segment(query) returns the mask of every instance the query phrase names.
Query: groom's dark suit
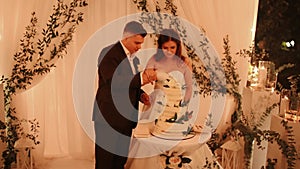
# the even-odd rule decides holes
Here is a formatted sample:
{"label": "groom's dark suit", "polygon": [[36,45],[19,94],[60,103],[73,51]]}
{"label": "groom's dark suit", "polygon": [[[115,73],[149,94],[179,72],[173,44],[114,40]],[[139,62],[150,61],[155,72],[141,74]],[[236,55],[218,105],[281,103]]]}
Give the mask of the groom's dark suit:
{"label": "groom's dark suit", "polygon": [[[98,72],[99,80],[96,98],[96,111],[94,105],[93,119],[95,123],[96,143],[96,161],[101,161],[96,163],[96,169],[119,169],[125,164],[129,146],[132,129],[136,127],[138,115],[138,107],[140,95],[142,93],[141,89],[141,84],[140,73],[134,74],[132,71],[129,61],[125,52],[120,42],[107,47],[102,50],[99,57]],[[101,160],[105,161],[105,165],[108,164],[107,160],[111,160],[111,166],[102,166]],[[114,159],[121,159],[122,163],[117,164]]]}

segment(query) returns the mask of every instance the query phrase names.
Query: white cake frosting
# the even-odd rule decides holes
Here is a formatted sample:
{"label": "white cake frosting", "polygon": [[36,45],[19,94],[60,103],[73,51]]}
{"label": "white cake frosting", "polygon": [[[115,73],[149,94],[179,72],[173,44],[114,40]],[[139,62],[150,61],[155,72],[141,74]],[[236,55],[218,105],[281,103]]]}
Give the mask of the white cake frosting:
{"label": "white cake frosting", "polygon": [[180,103],[183,98],[184,90],[183,85],[178,82],[171,76],[166,73],[162,75],[158,75],[158,79],[155,85],[155,89],[161,93],[160,97],[156,97],[154,104],[159,104],[160,106],[151,111],[155,111],[158,115],[155,121],[154,127],[152,131],[152,134],[159,137],[175,139],[181,139],[187,137],[188,133],[191,128],[191,124],[189,120],[190,120],[193,115],[193,111],[188,111],[186,106],[180,107]]}

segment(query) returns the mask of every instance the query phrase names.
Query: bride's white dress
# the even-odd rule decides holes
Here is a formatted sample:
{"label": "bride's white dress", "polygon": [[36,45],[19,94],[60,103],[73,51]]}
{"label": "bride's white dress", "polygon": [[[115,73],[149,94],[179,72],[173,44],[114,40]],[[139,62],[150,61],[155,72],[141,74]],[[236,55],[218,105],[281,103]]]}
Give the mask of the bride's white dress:
{"label": "bride's white dress", "polygon": [[[150,94],[151,102],[151,107],[145,112],[141,114],[140,120],[155,121],[156,124],[154,130],[155,135],[163,134],[157,130],[164,131],[164,137],[177,137],[178,133],[182,135],[188,133],[191,128],[194,124],[196,120],[199,109],[199,95],[198,95],[196,83],[192,85],[193,87],[192,96],[188,105],[183,107],[180,106],[180,101],[184,99],[186,85],[183,74],[179,71],[174,71],[167,73],[157,71],[157,81],[154,86],[154,91]],[[165,135],[168,134],[168,136]]]}

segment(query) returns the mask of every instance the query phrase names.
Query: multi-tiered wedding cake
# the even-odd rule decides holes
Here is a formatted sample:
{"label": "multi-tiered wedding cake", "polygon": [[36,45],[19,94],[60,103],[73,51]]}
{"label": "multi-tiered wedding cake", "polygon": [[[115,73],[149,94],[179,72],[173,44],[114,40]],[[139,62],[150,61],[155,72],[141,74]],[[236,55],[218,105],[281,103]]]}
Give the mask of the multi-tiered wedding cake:
{"label": "multi-tiered wedding cake", "polygon": [[155,85],[155,90],[161,90],[164,96],[157,99],[155,104],[159,104],[161,107],[161,109],[157,109],[153,111],[159,111],[158,116],[155,121],[154,129],[152,131],[152,135],[160,137],[170,139],[182,139],[190,137],[189,132],[191,129],[191,124],[190,120],[192,116],[193,111],[188,112],[187,107],[180,104],[183,98],[184,89],[181,84],[176,81],[171,75],[165,74],[162,79],[158,79]]}

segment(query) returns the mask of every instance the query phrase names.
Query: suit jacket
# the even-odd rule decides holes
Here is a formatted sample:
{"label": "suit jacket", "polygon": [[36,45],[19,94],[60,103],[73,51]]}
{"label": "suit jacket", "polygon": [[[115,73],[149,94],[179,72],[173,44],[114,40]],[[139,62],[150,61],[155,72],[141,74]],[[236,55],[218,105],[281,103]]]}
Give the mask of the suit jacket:
{"label": "suit jacket", "polygon": [[123,130],[128,130],[136,127],[138,116],[138,107],[140,95],[143,91],[141,91],[141,85],[140,72],[134,75],[130,66],[130,64],[120,42],[116,43],[107,47],[102,50],[99,56],[98,73],[99,80],[98,84],[98,88],[96,96],[96,102],[98,107],[100,111],[93,111],[93,120],[99,123],[107,123],[115,129],[120,132]]}

